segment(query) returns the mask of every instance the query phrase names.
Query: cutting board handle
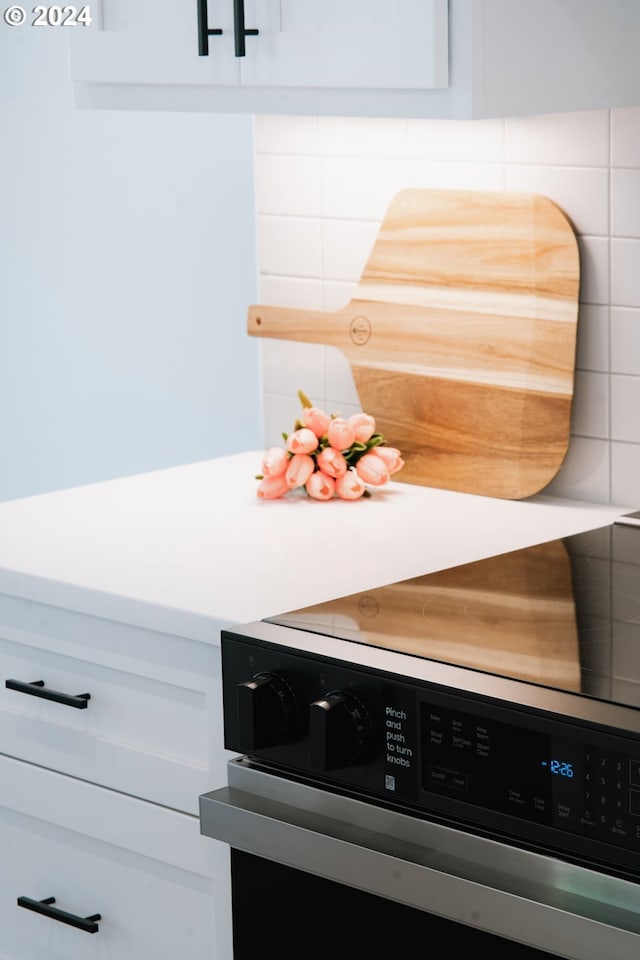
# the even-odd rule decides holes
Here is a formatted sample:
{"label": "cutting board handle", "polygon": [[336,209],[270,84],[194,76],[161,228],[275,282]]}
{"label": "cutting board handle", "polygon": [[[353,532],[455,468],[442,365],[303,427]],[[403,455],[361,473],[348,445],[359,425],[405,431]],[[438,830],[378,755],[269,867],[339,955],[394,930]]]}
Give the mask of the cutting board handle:
{"label": "cutting board handle", "polygon": [[351,306],[332,312],[318,310],[258,305],[252,305],[248,311],[247,331],[250,336],[287,340],[343,347],[349,342],[351,325],[357,321],[357,311]]}

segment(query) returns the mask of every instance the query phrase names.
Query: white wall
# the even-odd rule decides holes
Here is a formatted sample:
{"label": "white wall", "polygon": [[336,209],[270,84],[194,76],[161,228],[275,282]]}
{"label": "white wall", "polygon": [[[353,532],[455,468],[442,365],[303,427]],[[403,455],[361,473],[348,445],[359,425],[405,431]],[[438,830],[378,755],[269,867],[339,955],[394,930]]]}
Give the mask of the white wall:
{"label": "white wall", "polygon": [[[640,108],[625,109],[483,121],[455,121],[310,117],[261,117],[256,120],[256,192],[261,303],[332,310],[346,305],[359,279],[391,196],[404,187],[452,188],[538,192],[552,198],[569,217],[578,235],[582,271],[576,369],[570,448],[562,468],[545,492],[605,503],[640,504]],[[265,340],[261,341],[265,410],[265,442],[269,445],[281,442],[281,431],[290,429],[299,411],[297,388],[331,412],[351,413],[359,409],[353,378],[343,354],[335,348]]]}
{"label": "white wall", "polygon": [[253,122],[251,117],[76,110],[67,74],[66,28],[10,27],[0,22],[0,500],[7,499],[256,448],[261,438],[258,346],[246,333],[246,308],[256,297],[255,216],[253,186]]}

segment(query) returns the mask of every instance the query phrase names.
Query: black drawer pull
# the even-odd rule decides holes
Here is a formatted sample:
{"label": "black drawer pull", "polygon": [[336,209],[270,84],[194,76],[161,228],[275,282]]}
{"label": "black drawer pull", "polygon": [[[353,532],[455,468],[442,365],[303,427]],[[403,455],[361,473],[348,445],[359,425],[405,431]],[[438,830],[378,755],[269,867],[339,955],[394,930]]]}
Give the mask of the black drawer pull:
{"label": "black drawer pull", "polygon": [[70,925],[89,933],[96,933],[100,930],[97,921],[101,920],[101,914],[96,914],[86,917],[81,917],[67,912],[52,906],[55,902],[55,898],[51,897],[41,900],[35,900],[21,895],[17,900],[17,905],[56,920]]}
{"label": "black drawer pull", "polygon": [[224,32],[219,28],[208,28],[208,17],[207,0],[197,0],[198,39],[199,56],[209,56],[209,36],[216,35],[220,35]]}
{"label": "black drawer pull", "polygon": [[28,682],[24,682],[12,679],[6,679],[5,684],[6,688],[23,693],[49,700],[80,709],[85,709],[90,698],[90,694],[86,693],[78,695],[72,695],[46,688],[43,680]]}
{"label": "black drawer pull", "polygon": [[234,0],[234,30],[235,52],[235,57],[243,57],[246,55],[245,38],[248,35],[259,35],[258,29],[245,29],[244,6],[244,0]]}

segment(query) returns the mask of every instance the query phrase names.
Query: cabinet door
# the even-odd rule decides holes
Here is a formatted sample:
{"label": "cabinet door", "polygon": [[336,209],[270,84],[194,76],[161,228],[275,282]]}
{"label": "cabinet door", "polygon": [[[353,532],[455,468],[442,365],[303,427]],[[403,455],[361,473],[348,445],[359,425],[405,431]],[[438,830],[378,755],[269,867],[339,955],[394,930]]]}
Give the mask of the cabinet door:
{"label": "cabinet door", "polygon": [[94,0],[90,7],[93,20],[89,27],[76,26],[70,34],[70,78],[76,82],[171,85],[283,87],[429,89],[448,86],[448,23],[447,0],[405,0],[393,4],[385,0],[244,0],[244,29],[259,31],[245,38],[245,56],[236,56],[233,0],[206,0],[208,28],[223,30],[221,35],[208,36],[208,56],[199,56],[198,33],[198,0]]}
{"label": "cabinet door", "polygon": [[[229,853],[225,845],[200,836],[198,819],[14,760],[0,757],[2,800],[0,807],[0,848],[3,854],[0,875],[0,956],[9,960],[108,960],[227,960],[231,955]],[[52,908],[80,918],[99,917],[92,932],[77,927],[53,914],[39,915],[19,897],[38,902],[55,897]]]}
{"label": "cabinet door", "polygon": [[448,25],[447,0],[404,0],[400,3],[387,0],[280,0],[245,0],[245,28],[259,29],[259,35],[246,37],[246,55],[242,60],[242,84],[250,86],[349,88],[428,89],[448,86]]}
{"label": "cabinet door", "polygon": [[[226,778],[226,760],[235,755],[223,749],[220,647],[0,594],[0,752],[138,797],[193,814],[198,812],[198,796]],[[89,693],[89,701],[84,702],[78,695]]]}
{"label": "cabinet door", "polygon": [[233,0],[208,0],[207,17],[209,29],[222,29],[222,34],[208,37],[209,56],[199,56],[198,31],[198,0],[92,0],[90,7],[92,21],[90,25],[69,28],[69,50],[70,78],[75,82],[183,85],[235,85],[240,79],[240,61],[234,54]]}

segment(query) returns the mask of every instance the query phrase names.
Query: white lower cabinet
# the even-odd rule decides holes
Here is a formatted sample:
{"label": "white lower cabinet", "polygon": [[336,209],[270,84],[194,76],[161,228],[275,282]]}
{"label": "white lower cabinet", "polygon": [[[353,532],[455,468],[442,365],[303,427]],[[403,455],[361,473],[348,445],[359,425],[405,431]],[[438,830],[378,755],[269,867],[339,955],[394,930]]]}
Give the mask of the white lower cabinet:
{"label": "white lower cabinet", "polygon": [[[90,960],[96,958],[114,960],[178,960],[229,960],[231,950],[228,851],[224,845],[200,837],[198,819],[6,757],[0,757],[0,848],[3,857],[0,872],[0,957],[4,960]],[[20,897],[39,902],[54,897],[51,907],[82,918],[100,916],[95,934],[17,905]]]}
{"label": "white lower cabinet", "polygon": [[[222,747],[221,667],[219,646],[0,594],[0,752],[196,815],[199,795],[224,779],[226,762],[232,755]],[[51,696],[90,694],[83,709],[35,694]],[[20,689],[5,686],[8,681],[15,681]]]}
{"label": "white lower cabinet", "polygon": [[[228,848],[199,834],[198,795],[224,782],[226,760],[235,755],[223,749],[220,646],[0,593],[0,960],[178,960],[231,960],[232,950]],[[62,921],[58,911],[84,918],[100,915],[95,933]],[[20,897],[37,903],[54,898],[45,914],[17,904]]]}

